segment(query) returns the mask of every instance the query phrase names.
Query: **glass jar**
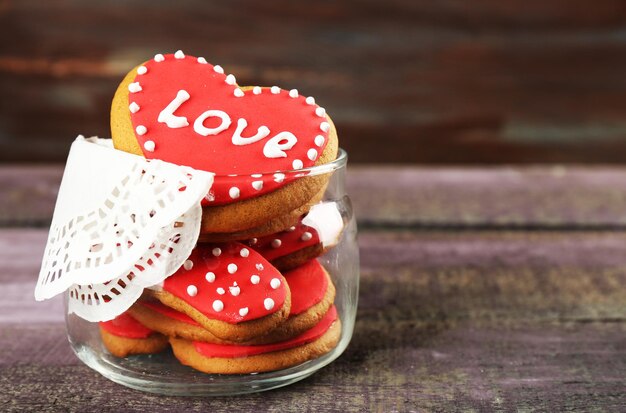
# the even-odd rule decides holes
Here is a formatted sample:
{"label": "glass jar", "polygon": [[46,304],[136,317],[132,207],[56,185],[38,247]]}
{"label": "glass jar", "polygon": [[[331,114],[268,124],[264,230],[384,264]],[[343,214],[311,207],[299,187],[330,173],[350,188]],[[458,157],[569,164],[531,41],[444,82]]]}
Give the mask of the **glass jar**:
{"label": "glass jar", "polygon": [[[182,365],[174,356],[170,349],[158,354],[140,355],[119,358],[110,354],[102,343],[98,323],[91,323],[67,311],[67,294],[66,299],[66,324],[69,341],[76,355],[87,365],[112,381],[138,390],[167,395],[231,395],[263,391],[287,385],[307,377],[339,357],[347,347],[353,332],[357,306],[359,277],[359,258],[356,223],[351,203],[345,189],[347,153],[340,148],[337,159],[330,163],[300,170],[279,172],[289,179],[321,179],[326,184],[320,203],[335,203],[344,223],[344,227],[335,245],[316,258],[329,274],[336,290],[334,303],[341,325],[341,333],[338,343],[330,352],[292,367],[274,371],[246,374],[227,375],[223,374],[207,374]],[[235,176],[228,176],[228,180],[237,180]],[[250,179],[248,174],[240,179]]]}

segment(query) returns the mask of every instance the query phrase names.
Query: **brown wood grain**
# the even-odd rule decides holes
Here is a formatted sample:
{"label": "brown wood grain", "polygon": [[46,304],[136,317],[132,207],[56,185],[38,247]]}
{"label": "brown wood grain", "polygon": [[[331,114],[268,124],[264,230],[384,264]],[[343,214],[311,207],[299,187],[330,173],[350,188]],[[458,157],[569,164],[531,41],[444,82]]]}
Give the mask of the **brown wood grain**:
{"label": "brown wood grain", "polygon": [[[618,167],[493,167],[489,168],[387,167],[353,166],[348,169],[347,190],[353,202],[360,225],[368,226],[430,228],[563,228],[611,229],[624,227],[626,223],[626,169]],[[0,166],[0,226],[48,226],[51,218],[62,173],[62,166]]]}
{"label": "brown wood grain", "polygon": [[234,1],[217,5],[199,1],[157,3],[146,0],[107,3],[61,0],[43,2],[3,0],[0,9],[0,162],[57,162],[63,160],[69,143],[78,133],[108,136],[108,113],[113,91],[127,70],[156,53],[183,49],[190,54],[203,55],[236,75],[241,84],[278,85],[312,95],[330,112],[338,127],[341,144],[351,153],[354,162],[494,163],[564,162],[623,163],[626,159],[626,106],[622,103],[626,88],[626,42],[621,32],[626,19],[626,5],[618,0],[599,0],[591,3],[554,0],[540,2],[477,0],[468,3],[398,0],[297,3],[281,0],[254,3]]}
{"label": "brown wood grain", "polygon": [[[46,234],[45,230],[5,229],[0,231],[0,261],[14,277],[0,277],[0,287],[12,284],[23,299],[3,308],[0,325],[0,403],[5,411],[217,411],[320,411],[373,412],[406,411],[570,411],[623,411],[626,401],[624,372],[626,368],[626,232],[545,232],[467,231],[462,233],[434,231],[365,231],[361,233],[362,277],[358,319],[352,343],[341,358],[305,381],[265,394],[213,399],[160,397],[133,391],[113,384],[79,363],[66,342],[60,310],[50,317],[52,306],[28,301]],[[17,324],[8,319],[29,313],[26,320]]]}

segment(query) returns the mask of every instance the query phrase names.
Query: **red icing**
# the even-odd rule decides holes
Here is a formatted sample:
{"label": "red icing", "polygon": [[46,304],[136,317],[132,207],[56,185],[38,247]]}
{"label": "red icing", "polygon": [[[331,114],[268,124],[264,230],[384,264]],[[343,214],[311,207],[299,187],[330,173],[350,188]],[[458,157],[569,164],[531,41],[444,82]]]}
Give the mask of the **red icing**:
{"label": "red icing", "polygon": [[197,352],[206,357],[234,358],[250,356],[289,349],[307,344],[316,340],[328,331],[337,318],[336,308],[333,305],[319,323],[309,330],[294,338],[289,340],[277,343],[264,345],[228,345],[198,342],[193,342],[195,348]]}
{"label": "red icing", "polygon": [[310,260],[310,261],[295,269],[285,273],[284,276],[288,284],[291,291],[291,309],[290,314],[295,315],[300,314],[321,301],[326,293],[328,286],[328,280],[324,270],[320,263],[316,260]]}
{"label": "red icing", "polygon": [[[291,291],[291,308],[290,315],[296,315],[305,311],[322,300],[328,287],[328,280],[322,266],[316,260],[312,260],[307,263],[295,269],[284,274]],[[178,311],[159,302],[146,302],[140,302],[140,304],[162,315],[195,326],[201,325],[185,314]]]}
{"label": "red icing", "polygon": [[149,337],[154,332],[143,325],[129,314],[125,312],[118,316],[112,320],[104,322],[100,322],[99,324],[101,328],[113,335],[127,338],[140,339]]}
{"label": "red icing", "polygon": [[199,326],[201,325],[185,314],[163,304],[159,302],[141,302],[140,304],[160,314],[173,319],[195,326]]}
{"label": "red icing", "polygon": [[[248,240],[247,243],[265,258],[270,261],[290,254],[301,249],[318,244],[320,241],[316,230],[309,226],[305,225],[300,221],[295,227],[294,231],[284,231],[256,239],[256,243],[254,240]],[[271,244],[277,239],[281,242],[279,247],[275,247]],[[310,239],[304,241],[303,236],[307,232],[311,235]]]}
{"label": "red icing", "polygon": [[[189,259],[194,265],[189,271],[182,267],[174,274],[164,281],[163,289],[183,300],[208,317],[234,324],[263,317],[278,311],[283,305],[286,298],[285,281],[280,272],[259,254],[241,243],[233,242],[216,244],[199,244],[193,251]],[[274,306],[269,310],[265,309],[264,302],[268,297],[274,301]],[[223,303],[222,311],[216,311],[213,307],[215,299]],[[197,294],[193,296],[188,295],[188,288],[191,284],[197,288]],[[234,287],[234,282],[239,288],[239,295],[233,295],[228,287]],[[207,281],[206,276],[208,272],[213,272],[216,279],[212,282]],[[228,264],[236,264],[237,270],[232,274],[228,272]],[[270,284],[274,277],[280,281],[278,288],[274,289]],[[259,283],[254,285],[250,278],[254,275],[259,276]],[[241,308],[248,308],[248,313],[242,317],[239,312]],[[214,248],[219,248],[222,253],[216,257],[212,252]],[[241,257],[241,249],[248,250],[248,257]],[[217,292],[218,287],[224,289],[224,295]]]}
{"label": "red icing", "polygon": [[[238,174],[246,177],[216,177],[209,199],[214,199],[208,204],[222,204],[235,201],[229,194],[231,186],[237,186],[240,192],[238,201],[269,192],[285,184],[295,177],[288,177],[281,182],[275,182],[273,174],[258,178],[251,178],[251,174],[293,170],[293,160],[301,160],[304,168],[313,166],[328,141],[328,133],[320,129],[321,122],[328,122],[326,115],[319,116],[314,112],[319,106],[307,104],[304,96],[290,97],[288,91],[281,90],[278,94],[271,93],[269,88],[263,88],[261,94],[254,94],[252,90],[245,91],[243,97],[236,97],[234,93],[238,86],[225,83],[226,75],[215,72],[213,64],[199,64],[196,57],[188,56],[179,60],[169,53],[161,63],[151,60],[145,63],[148,72],[133,79],[140,84],[142,90],[134,93],[129,93],[129,103],[136,103],[140,109],[130,115],[135,134],[145,156],[216,173],[218,175]],[[202,136],[194,130],[194,121],[207,110],[221,110],[230,116],[231,123],[228,128],[215,135]],[[180,90],[186,90],[191,97],[172,113],[176,116],[185,117],[190,125],[173,129],[157,120],[161,111],[169,105]],[[298,142],[290,149],[285,149],[286,157],[268,158],[263,153],[265,143],[280,132],[289,132],[296,136]],[[270,134],[262,140],[246,145],[237,146],[231,143],[239,118],[247,120],[247,126],[241,134],[245,139],[255,135],[260,126],[269,127]],[[202,124],[209,129],[220,125],[220,118],[210,117]],[[153,153],[144,148],[145,141],[152,141],[156,144]],[[254,189],[252,181],[263,181],[263,189]],[[135,131],[140,124],[148,130],[141,136]],[[312,161],[307,154],[314,148],[317,154]],[[315,143],[315,139],[320,134],[324,139],[320,146]]]}

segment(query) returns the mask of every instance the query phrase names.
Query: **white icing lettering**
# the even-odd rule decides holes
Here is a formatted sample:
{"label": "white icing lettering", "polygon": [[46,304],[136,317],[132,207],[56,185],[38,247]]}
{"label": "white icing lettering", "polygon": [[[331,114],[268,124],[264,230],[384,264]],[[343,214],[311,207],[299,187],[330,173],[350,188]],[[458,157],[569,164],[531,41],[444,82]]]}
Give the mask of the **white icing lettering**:
{"label": "white icing lettering", "polygon": [[268,158],[274,158],[287,157],[285,150],[291,149],[297,142],[296,136],[289,132],[284,131],[279,133],[266,142],[263,150],[263,154]]}
{"label": "white icing lettering", "polygon": [[[203,136],[216,135],[229,128],[232,122],[231,118],[226,112],[219,110],[207,110],[197,117],[193,124],[194,131]],[[179,90],[176,96],[159,114],[157,119],[159,123],[164,123],[170,128],[174,129],[189,126],[189,122],[186,116],[178,116],[174,114],[181,106],[185,102],[191,98],[186,90]],[[287,157],[286,151],[292,149],[298,141],[297,137],[291,132],[281,131],[264,143],[263,155],[268,158],[282,158]],[[247,137],[241,136],[248,125],[247,119],[239,118],[234,132],[231,139],[232,144],[238,146],[248,145],[262,140],[268,137],[271,131],[268,127],[263,125],[259,127],[254,135]],[[217,126],[209,128],[204,125],[205,121],[211,117],[219,118],[220,122]],[[230,195],[233,199],[239,197],[238,188],[231,188]],[[139,106],[134,103],[128,108],[134,113],[139,110]],[[262,187],[262,182],[253,182],[253,187],[259,191]],[[237,87],[233,93],[239,97],[243,96],[243,91]],[[319,147],[323,141],[323,136],[317,136],[315,142]],[[317,154],[317,150],[311,149],[308,154],[309,158]],[[324,122],[320,125],[322,130],[330,128],[328,123]],[[272,87],[271,91],[276,94],[280,92],[280,88]],[[142,128],[136,132],[141,135],[148,131]],[[257,94],[261,92],[261,88],[255,87],[253,93]],[[234,81],[234,76],[228,75],[227,82]],[[294,88],[290,93],[297,98],[297,92]],[[280,182],[284,178],[275,176],[275,181]],[[139,84],[135,83],[132,88],[136,88],[141,91]],[[301,168],[300,161],[296,160],[299,167],[294,166],[295,170]],[[213,70],[220,71],[219,66],[215,66]]]}
{"label": "white icing lettering", "polygon": [[187,118],[179,116],[174,115],[174,112],[186,101],[191,97],[188,92],[184,90],[179,90],[176,96],[159,114],[157,119],[159,123],[165,123],[170,128],[180,128],[185,127],[189,125]]}
{"label": "white icing lettering", "polygon": [[[195,120],[194,125],[194,131],[203,136],[215,135],[228,128],[231,124],[231,120],[229,116],[225,112],[218,110],[208,110],[202,114]],[[208,128],[203,125],[204,121],[210,117],[219,117],[221,121],[220,125],[214,128]]]}
{"label": "white icing lettering", "polygon": [[232,139],[232,143],[238,146],[251,144],[265,138],[269,135],[270,131],[266,126],[259,127],[257,133],[251,137],[245,138],[241,136],[242,132],[247,126],[247,121],[241,117],[237,122],[237,127],[233,135]]}

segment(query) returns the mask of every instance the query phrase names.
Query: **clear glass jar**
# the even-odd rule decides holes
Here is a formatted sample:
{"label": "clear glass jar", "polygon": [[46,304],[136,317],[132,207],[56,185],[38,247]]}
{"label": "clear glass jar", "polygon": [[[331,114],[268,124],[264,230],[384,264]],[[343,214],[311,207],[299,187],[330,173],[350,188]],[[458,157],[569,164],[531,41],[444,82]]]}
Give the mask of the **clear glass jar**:
{"label": "clear glass jar", "polygon": [[[87,365],[112,381],[138,390],[167,395],[231,395],[263,391],[287,385],[307,377],[339,357],[347,347],[353,332],[357,306],[359,278],[359,258],[356,223],[351,203],[345,189],[347,153],[340,148],[337,159],[331,163],[295,171],[283,171],[285,175],[300,179],[329,178],[321,202],[335,202],[345,224],[337,244],[316,258],[329,274],[336,290],[334,303],[342,326],[339,342],[332,350],[322,356],[285,369],[267,372],[235,375],[206,374],[180,364],[170,349],[158,354],[129,356],[125,358],[119,358],[110,354],[102,343],[98,324],[88,322],[73,314],[68,314],[66,297],[66,324],[69,341],[76,355]],[[228,176],[231,180],[237,177]]]}

